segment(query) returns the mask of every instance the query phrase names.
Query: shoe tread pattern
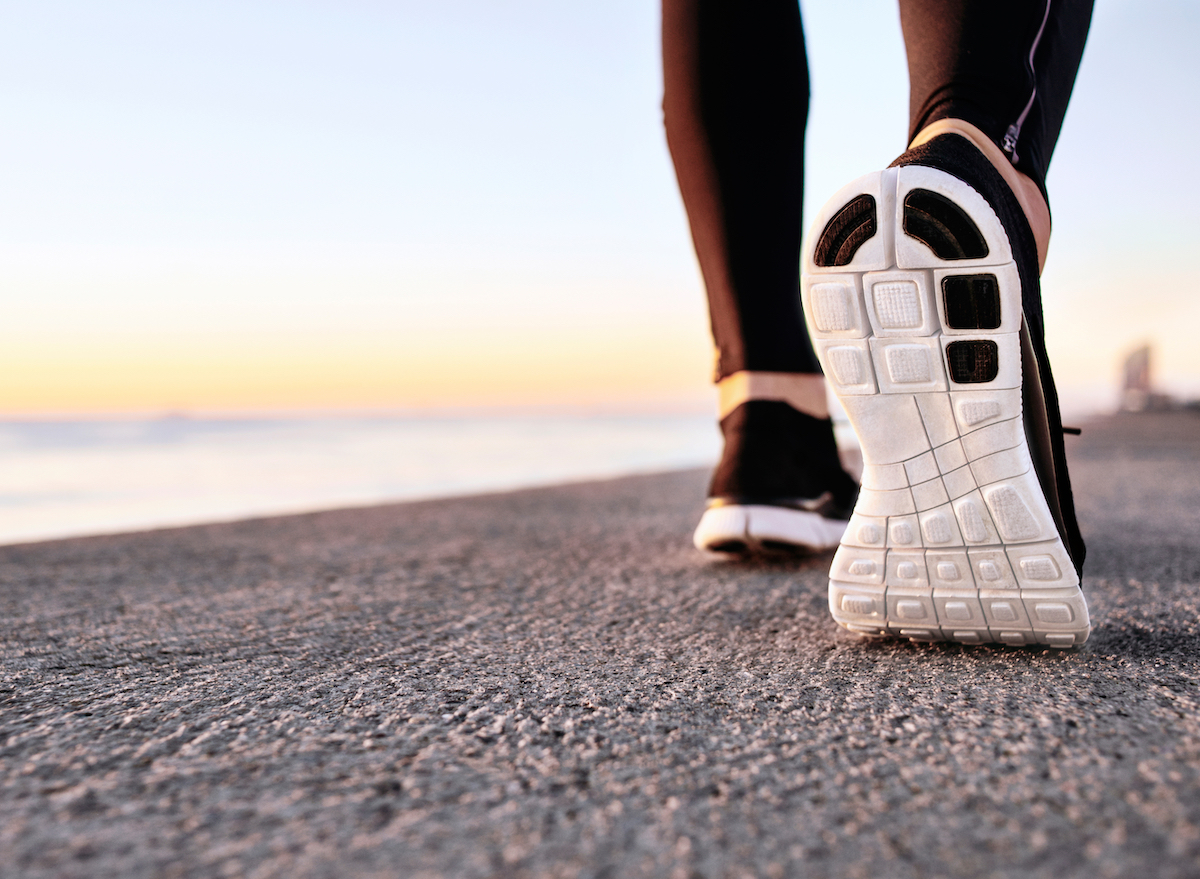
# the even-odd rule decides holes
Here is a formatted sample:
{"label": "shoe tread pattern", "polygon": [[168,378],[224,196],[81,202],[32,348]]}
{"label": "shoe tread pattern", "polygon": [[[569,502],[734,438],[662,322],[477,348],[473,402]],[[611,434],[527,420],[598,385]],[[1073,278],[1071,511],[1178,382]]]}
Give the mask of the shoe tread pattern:
{"label": "shoe tread pattern", "polygon": [[[875,246],[871,263],[855,266],[855,259],[824,267],[807,251],[802,298],[815,346],[830,383],[859,434],[864,460],[862,491],[831,568],[830,609],[837,623],[858,634],[981,644],[1075,646],[1087,639],[1091,624],[1078,580],[1041,491],[1026,442],[1021,411],[1020,282],[1002,226],[982,197],[956,178],[934,169],[904,167],[871,174],[841,191],[819,215],[817,230],[845,215],[856,191],[876,193],[885,266]],[[929,242],[906,232],[907,224],[919,229]]]}

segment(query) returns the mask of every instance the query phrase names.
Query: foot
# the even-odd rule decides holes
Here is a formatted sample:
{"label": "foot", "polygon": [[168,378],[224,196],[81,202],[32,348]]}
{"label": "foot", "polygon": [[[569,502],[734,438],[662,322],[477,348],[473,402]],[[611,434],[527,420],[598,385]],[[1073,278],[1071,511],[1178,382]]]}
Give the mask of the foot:
{"label": "foot", "polygon": [[1033,233],[1037,249],[1039,275],[1044,268],[1047,256],[1051,232],[1051,216],[1045,196],[1034,181],[1014,167],[1008,156],[977,127],[963,120],[946,118],[933,122],[920,131],[909,146],[910,150],[920,146],[941,135],[951,133],[960,135],[970,141],[988,160],[1012,190]]}
{"label": "foot", "polygon": [[736,554],[823,551],[837,546],[842,537],[857,490],[854,480],[841,468],[830,420],[815,418],[779,400],[745,400],[720,421],[725,441],[724,452],[710,484],[708,507],[693,537],[696,546],[707,551]]}
{"label": "foot", "polygon": [[808,324],[828,379],[858,433],[864,458],[863,487],[831,569],[830,608],[837,623],[860,634],[980,643],[1079,645],[1091,630],[1079,580],[1084,550],[1074,515],[1057,405],[1042,336],[1037,243],[1013,190],[980,151],[962,136],[946,133],[905,153],[890,169],[865,176],[841,190],[821,212],[805,252],[803,299]]}

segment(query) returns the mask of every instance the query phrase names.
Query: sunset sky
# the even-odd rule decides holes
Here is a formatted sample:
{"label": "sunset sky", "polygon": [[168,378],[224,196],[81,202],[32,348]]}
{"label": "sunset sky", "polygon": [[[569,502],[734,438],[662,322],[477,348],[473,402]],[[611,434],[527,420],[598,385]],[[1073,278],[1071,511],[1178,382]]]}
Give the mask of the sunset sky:
{"label": "sunset sky", "polygon": [[[691,407],[710,405],[711,352],[701,288],[661,129],[657,2],[640,0],[587,4],[545,0],[423,2],[214,0],[175,3],[46,1],[7,9],[0,35],[0,373],[0,414],[562,404]],[[1049,177],[1055,229],[1044,285],[1052,357],[1061,383],[1080,399],[1109,402],[1121,354],[1142,341],[1154,342],[1164,384],[1200,396],[1200,298],[1190,257],[1200,237],[1197,172],[1200,7],[1191,0],[1100,0],[1074,99]],[[905,145],[907,82],[894,2],[804,2],[814,92],[809,131],[808,215],[844,182],[888,163]],[[849,52],[861,63],[852,70],[838,60]]]}

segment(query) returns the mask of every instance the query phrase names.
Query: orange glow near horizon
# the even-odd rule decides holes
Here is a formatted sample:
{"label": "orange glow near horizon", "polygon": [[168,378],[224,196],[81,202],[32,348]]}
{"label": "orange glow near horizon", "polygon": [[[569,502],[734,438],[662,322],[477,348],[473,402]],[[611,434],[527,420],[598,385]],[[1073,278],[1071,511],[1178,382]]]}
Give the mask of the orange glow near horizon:
{"label": "orange glow near horizon", "polygon": [[503,342],[479,338],[435,339],[420,345],[409,339],[295,337],[236,341],[186,337],[154,343],[140,337],[107,343],[99,340],[9,346],[0,356],[0,368],[8,378],[0,387],[0,413],[10,415],[69,412],[98,414],[124,412],[417,408],[564,405],[622,405],[696,408],[711,405],[712,391],[708,381],[712,355],[705,333],[691,326],[607,334],[560,330],[550,339],[531,334],[507,335]]}
{"label": "orange glow near horizon", "polygon": [[[674,317],[654,312],[621,322],[618,317],[497,324],[488,332],[476,324],[451,333],[441,322],[414,315],[405,327],[391,314],[379,314],[376,328],[342,325],[321,333],[311,325],[272,329],[265,323],[223,331],[210,325],[192,330],[100,327],[88,334],[78,322],[60,332],[9,332],[0,349],[0,417],[84,414],[419,409],[561,406],[706,411],[715,405],[711,377],[712,351],[700,301]],[[1059,386],[1067,394],[1083,391],[1102,401],[1102,389],[1116,390],[1121,359],[1134,344],[1148,341],[1155,347],[1155,373],[1166,390],[1196,396],[1200,351],[1187,344],[1187,319],[1200,305],[1154,313],[1150,303],[1119,326],[1110,317],[1119,310],[1125,285],[1097,283],[1084,275],[1074,285],[1064,278],[1046,304],[1049,342]],[[1165,277],[1162,287],[1170,289],[1183,278]]]}

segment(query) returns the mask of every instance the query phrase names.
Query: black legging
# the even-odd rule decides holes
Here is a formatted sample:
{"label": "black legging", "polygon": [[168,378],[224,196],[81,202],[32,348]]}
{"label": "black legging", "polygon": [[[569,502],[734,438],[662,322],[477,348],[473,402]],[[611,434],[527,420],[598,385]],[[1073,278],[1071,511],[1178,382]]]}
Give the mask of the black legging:
{"label": "black legging", "polygon": [[[804,137],[808,111],[809,77],[798,0],[663,0],[664,114],[667,135],[707,291],[713,336],[718,350],[717,380],[741,370],[800,373],[821,372],[805,331],[798,293],[802,221]],[[1093,0],[899,0],[910,78],[910,139],[933,121],[952,117],[974,124],[1013,158],[1016,166],[1045,192],[1045,173],[1060,130],[1090,24]]]}

